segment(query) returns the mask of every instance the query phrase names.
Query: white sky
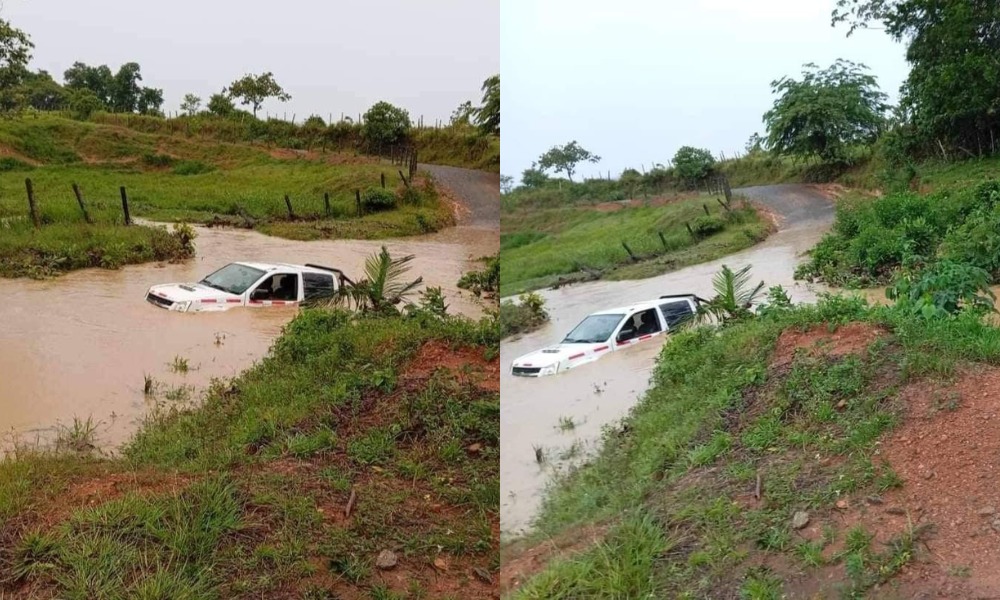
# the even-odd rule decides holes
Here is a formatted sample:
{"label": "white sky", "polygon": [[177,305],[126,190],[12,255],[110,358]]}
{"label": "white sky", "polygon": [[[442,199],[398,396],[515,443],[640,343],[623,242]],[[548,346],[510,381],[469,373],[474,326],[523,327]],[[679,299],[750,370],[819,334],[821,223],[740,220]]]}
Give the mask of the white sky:
{"label": "white sky", "polygon": [[625,168],[660,162],[665,164],[682,145],[708,148],[715,154],[742,151],[752,132],[764,133],[762,115],[773,103],[769,82],[787,75],[799,77],[803,63],[814,62],[824,69],[839,57],[867,64],[893,103],[908,72],[903,47],[878,30],[860,31],[846,39],[846,26],[830,27],[830,15],[836,0],[503,0],[501,15],[501,45],[504,142],[500,169],[520,182],[521,172],[551,146],[577,140],[581,146],[603,157],[601,163],[579,167],[581,177],[611,171],[613,177]]}
{"label": "white sky", "polygon": [[194,93],[207,102],[208,97],[245,73],[270,71],[293,99],[288,103],[268,101],[261,110],[297,116],[299,122],[312,113],[339,118],[341,112],[355,117],[379,100],[385,100],[409,110],[412,121],[423,115],[426,124],[446,119],[463,100],[480,103],[482,81],[499,71],[499,0],[280,0],[172,0],[163,4],[140,0],[3,0],[1,16],[30,35],[36,47],[31,68],[43,68],[61,82],[63,72],[77,60],[93,65],[108,64],[114,71],[122,63],[133,61],[141,64],[144,86],[164,88],[164,110],[177,111],[184,93]]}

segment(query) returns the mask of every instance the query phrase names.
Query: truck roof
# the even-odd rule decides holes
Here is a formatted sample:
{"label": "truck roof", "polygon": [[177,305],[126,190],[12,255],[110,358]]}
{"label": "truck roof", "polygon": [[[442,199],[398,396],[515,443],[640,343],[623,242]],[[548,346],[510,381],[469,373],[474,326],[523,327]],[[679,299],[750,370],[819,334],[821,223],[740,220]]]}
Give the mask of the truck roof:
{"label": "truck roof", "polygon": [[598,311],[591,313],[592,315],[621,314],[633,311],[649,309],[672,301],[685,300],[689,299],[695,301],[696,305],[701,299],[694,294],[679,294],[675,295],[662,296],[657,299],[644,301],[621,307]]}
{"label": "truck roof", "polygon": [[279,269],[287,269],[305,272],[324,273],[329,274],[329,271],[309,266],[286,263],[269,263],[257,262],[239,261],[235,263],[267,272]]}

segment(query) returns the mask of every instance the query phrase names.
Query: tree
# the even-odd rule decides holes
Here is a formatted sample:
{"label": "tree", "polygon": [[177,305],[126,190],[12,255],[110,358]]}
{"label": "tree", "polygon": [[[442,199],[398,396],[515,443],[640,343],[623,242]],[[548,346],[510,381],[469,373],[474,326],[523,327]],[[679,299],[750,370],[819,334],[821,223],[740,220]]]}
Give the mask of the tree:
{"label": "tree", "polygon": [[401,281],[402,277],[409,271],[411,262],[416,256],[409,255],[398,258],[392,258],[385,246],[382,246],[380,252],[366,259],[363,278],[357,282],[343,287],[333,299],[333,304],[352,303],[360,312],[389,313],[399,313],[395,306],[406,299],[422,282],[422,276],[410,282]]}
{"label": "tree", "polygon": [[13,26],[7,21],[0,19],[0,108],[6,111],[18,108],[24,100],[16,88],[20,85],[28,73],[27,65],[31,57],[31,51],[34,47],[28,35]]}
{"label": "tree", "polygon": [[509,194],[513,190],[514,180],[512,176],[506,175],[500,175],[500,189],[503,194]]}
{"label": "tree", "polygon": [[112,79],[110,91],[110,108],[117,112],[136,112],[143,89],[138,83],[142,80],[140,65],[134,62],[130,62],[122,65]]}
{"label": "tree", "polygon": [[522,185],[529,188],[535,188],[542,187],[547,182],[549,178],[542,170],[537,167],[537,163],[533,162],[531,167],[522,171]]}
{"label": "tree", "polygon": [[275,98],[282,102],[290,100],[291,96],[283,90],[275,80],[271,72],[266,72],[260,75],[247,74],[242,78],[235,81],[228,87],[228,93],[231,97],[240,99],[242,105],[251,105],[254,118],[258,111],[264,101],[269,98]]}
{"label": "tree", "polygon": [[582,162],[598,163],[601,158],[584,149],[574,140],[563,146],[554,146],[539,158],[538,167],[543,172],[553,168],[557,172],[564,172],[569,180],[572,181],[572,176],[576,171],[576,166]]}
{"label": "tree", "polygon": [[314,144],[321,140],[326,128],[326,122],[319,116],[314,114],[308,117],[304,122],[301,128],[300,132],[305,139],[310,150]]}
{"label": "tree", "polygon": [[213,114],[224,117],[232,115],[235,111],[235,106],[230,97],[224,93],[218,93],[211,96],[207,105],[208,111]]}
{"label": "tree", "polygon": [[87,120],[95,112],[104,109],[105,105],[101,99],[89,89],[74,89],[69,94],[69,105],[74,117],[80,120]]}
{"label": "tree", "polygon": [[901,90],[900,104],[906,141],[904,148],[910,152],[930,153],[949,148],[971,155],[995,151],[1000,140],[1000,65],[996,58],[1000,49],[1000,4],[992,1],[943,2],[931,0],[839,0],[832,16],[833,25],[849,23],[848,35],[874,21],[883,25],[886,32],[897,41],[906,41],[906,59],[912,67]]}
{"label": "tree", "polygon": [[137,100],[137,109],[140,114],[149,115],[163,115],[160,109],[163,103],[163,90],[159,89],[143,87]]}
{"label": "tree", "polygon": [[77,61],[68,69],[64,73],[64,84],[67,89],[76,90],[89,90],[105,106],[110,106],[114,81],[114,76],[107,65],[102,65],[98,67],[92,67],[84,63]]}
{"label": "tree", "polygon": [[619,185],[622,187],[629,198],[633,198],[636,194],[636,192],[642,183],[642,176],[638,171],[633,168],[625,168],[619,178]]}
{"label": "tree", "polygon": [[839,58],[830,68],[820,71],[814,63],[805,65],[801,82],[787,77],[771,82],[772,91],[779,95],[772,108],[763,115],[768,134],[767,142],[769,147],[779,153],[802,157],[817,156],[827,162],[845,162],[848,157],[847,151],[851,146],[872,143],[885,128],[887,107],[885,94],[880,91],[875,77],[867,73],[867,67]]}
{"label": "tree", "polygon": [[371,145],[393,144],[403,140],[411,126],[409,115],[407,111],[384,101],[380,101],[375,104],[364,114],[362,130],[362,136]]}
{"label": "tree", "polygon": [[477,113],[477,109],[473,107],[471,101],[466,101],[459,105],[453,112],[450,118],[450,125],[469,125],[473,116]]}
{"label": "tree", "polygon": [[54,80],[49,73],[41,69],[37,73],[28,73],[24,76],[20,92],[26,104],[38,110],[47,111],[56,110],[66,107],[68,100],[68,92]]}
{"label": "tree", "polygon": [[765,287],[763,280],[754,287],[750,287],[751,266],[749,264],[735,272],[725,264],[713,278],[713,286],[715,297],[698,307],[698,320],[705,321],[711,316],[721,325],[727,325],[752,316],[752,307]]}
{"label": "tree", "polygon": [[497,74],[485,80],[482,86],[483,96],[483,105],[476,110],[476,124],[484,134],[500,135],[500,76]]}
{"label": "tree", "polygon": [[192,93],[187,93],[184,97],[180,106],[180,110],[191,116],[195,115],[199,110],[201,105],[202,99],[198,96]]}
{"label": "tree", "polygon": [[710,151],[689,146],[682,146],[675,154],[673,158],[674,169],[678,176],[692,186],[703,180],[710,174],[715,161]]}

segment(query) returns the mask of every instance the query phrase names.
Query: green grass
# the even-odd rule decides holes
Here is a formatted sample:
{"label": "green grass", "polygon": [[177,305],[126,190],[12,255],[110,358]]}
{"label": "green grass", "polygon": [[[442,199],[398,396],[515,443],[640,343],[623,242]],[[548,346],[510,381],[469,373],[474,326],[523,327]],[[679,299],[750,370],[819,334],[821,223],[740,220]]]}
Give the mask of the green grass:
{"label": "green grass", "polygon": [[[526,205],[504,211],[501,221],[501,295],[506,296],[551,285],[563,278],[593,277],[595,272],[608,279],[630,279],[648,277],[675,269],[721,257],[759,242],[767,236],[769,227],[751,208],[737,208],[726,214],[711,196],[697,196],[677,200],[663,205],[626,208],[611,212],[601,212],[587,206],[573,205],[560,208],[536,208]],[[720,232],[697,240],[686,230],[685,223],[693,224],[705,215],[703,205],[713,214],[724,218],[725,228]],[[622,242],[641,260],[634,263]]]}
{"label": "green grass", "polygon": [[[379,551],[390,547],[413,575],[415,589],[429,585],[435,559],[450,565],[442,575],[460,589],[484,585],[472,574],[475,568],[495,573],[499,566],[497,523],[499,516],[499,394],[476,383],[499,353],[497,322],[417,317],[363,317],[313,308],[296,317],[263,361],[232,381],[217,382],[201,406],[168,408],[154,413],[119,458],[105,459],[24,450],[0,462],[0,592],[17,596],[29,589],[64,598],[188,598],[350,595],[370,593],[381,581],[373,562]],[[449,346],[471,357],[467,374],[428,364],[420,349],[428,342]],[[407,364],[423,360],[419,371],[408,375]],[[78,489],[98,490],[91,497],[79,494]],[[350,519],[343,516],[348,502],[353,502]]]}
{"label": "green grass", "polygon": [[[834,594],[841,589],[854,598],[891,579],[916,554],[924,528],[906,528],[886,547],[874,547],[867,531],[829,529],[820,540],[802,543],[789,527],[795,511],[807,510],[813,526],[839,522],[832,505],[840,498],[860,499],[906,484],[878,455],[878,441],[899,422],[902,412],[895,393],[917,377],[948,378],[957,364],[968,360],[1000,365],[1000,331],[967,314],[951,319],[924,321],[886,307],[869,308],[860,300],[826,296],[815,306],[806,306],[725,328],[720,334],[705,328],[679,333],[663,350],[648,391],[621,426],[606,431],[599,455],[555,483],[545,498],[535,534],[517,544],[528,546],[600,523],[618,523],[603,541],[579,556],[553,561],[514,594],[514,598],[569,597],[783,597],[785,578],[816,574]],[[890,332],[861,354],[837,358],[798,356],[786,370],[768,370],[771,351],[780,332],[789,327],[832,327],[851,321],[870,322]],[[649,551],[651,539],[664,546],[652,564],[630,559],[628,566],[608,564],[607,545],[619,557]],[[759,569],[763,555],[786,554],[795,571]],[[762,476],[765,502],[747,506],[733,500],[753,490],[756,476]],[[838,537],[846,541],[838,555],[823,551]],[[830,462],[817,463],[815,456],[834,457]],[[644,524],[641,535],[635,533],[637,520]]]}

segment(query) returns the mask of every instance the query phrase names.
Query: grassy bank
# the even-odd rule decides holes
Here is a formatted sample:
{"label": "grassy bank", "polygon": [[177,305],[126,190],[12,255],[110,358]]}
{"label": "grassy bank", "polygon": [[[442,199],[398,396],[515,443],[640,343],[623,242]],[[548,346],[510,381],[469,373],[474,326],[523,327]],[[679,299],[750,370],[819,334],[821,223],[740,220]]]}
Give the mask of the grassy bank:
{"label": "grassy bank", "polygon": [[[697,329],[679,334],[663,349],[649,391],[621,425],[606,432],[599,455],[553,487],[537,522],[538,533],[505,549],[503,585],[513,598],[730,597],[913,597],[936,586],[974,584],[990,567],[973,568],[974,554],[946,558],[926,553],[922,542],[935,529],[943,539],[968,538],[964,512],[942,514],[937,484],[924,485],[934,461],[958,450],[946,444],[915,461],[907,441],[928,428],[947,426],[950,437],[958,435],[954,419],[976,418],[970,394],[982,373],[967,362],[1000,365],[1000,330],[986,326],[974,315],[924,320],[891,308],[867,308],[862,302],[833,297],[814,306],[784,310],[722,330]],[[973,515],[968,531],[981,530],[974,511],[978,498],[967,498],[961,510]],[[532,563],[548,563],[540,572]]]}
{"label": "grassy bank", "polygon": [[539,205],[532,197],[507,194],[501,220],[501,294],[505,296],[551,285],[561,281],[599,278],[616,279],[632,279],[648,277],[689,265],[712,260],[750,246],[766,238],[770,227],[752,208],[737,207],[740,201],[734,201],[733,211],[725,211],[711,196],[693,195],[655,199],[646,204],[638,201],[634,205],[613,203],[595,205],[584,203],[551,207],[546,203]]}
{"label": "grassy bank", "polygon": [[[114,225],[124,223],[119,187],[126,187],[131,216],[157,221],[186,222],[253,228],[267,234],[293,239],[356,238],[372,239],[422,234],[455,224],[452,211],[428,178],[419,173],[407,188],[392,165],[360,156],[297,152],[141,131],[44,116],[3,121],[0,125],[0,190],[0,226],[10,233],[0,245],[2,263],[21,263],[38,254],[31,267],[37,272],[51,272],[86,266],[112,266],[126,262],[163,259],[162,240],[149,231],[141,242],[134,237],[143,229],[129,230]],[[31,178],[41,231],[32,231],[24,179]],[[79,186],[87,214],[79,206],[72,184]],[[362,216],[358,214],[356,190],[361,190]],[[73,244],[76,231],[87,243]],[[128,259],[118,260],[113,256],[125,253]]]}
{"label": "grassy bank", "polygon": [[489,598],[498,566],[499,445],[498,333],[495,322],[436,318],[427,313],[416,317],[356,317],[344,312],[312,308],[294,319],[263,361],[234,380],[217,383],[201,407],[186,410],[165,400],[117,459],[25,451],[0,463],[0,593],[18,597],[107,598]]}

